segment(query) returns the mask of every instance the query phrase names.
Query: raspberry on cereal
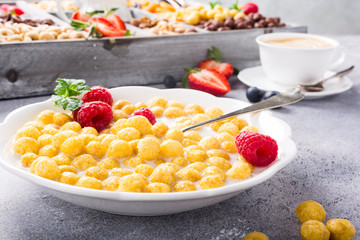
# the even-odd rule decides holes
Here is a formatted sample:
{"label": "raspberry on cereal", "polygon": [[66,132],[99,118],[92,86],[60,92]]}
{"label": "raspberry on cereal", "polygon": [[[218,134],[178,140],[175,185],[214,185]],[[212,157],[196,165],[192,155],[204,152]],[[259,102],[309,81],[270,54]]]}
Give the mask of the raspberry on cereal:
{"label": "raspberry on cereal", "polygon": [[93,127],[99,132],[108,126],[111,122],[113,118],[112,108],[106,103],[99,101],[93,101],[95,102],[90,102],[86,103],[82,106],[77,114],[76,119],[80,124],[83,127]]}
{"label": "raspberry on cereal", "polygon": [[133,114],[129,117],[137,116],[135,115],[141,115],[147,118],[152,125],[154,125],[156,122],[156,117],[154,113],[149,109],[147,108],[143,108],[143,107],[139,109],[132,113]]}
{"label": "raspberry on cereal", "polygon": [[82,100],[84,103],[89,102],[100,101],[106,103],[111,106],[113,104],[113,100],[112,96],[107,89],[104,88],[100,86],[95,86],[90,89],[92,90],[88,92],[83,95]]}

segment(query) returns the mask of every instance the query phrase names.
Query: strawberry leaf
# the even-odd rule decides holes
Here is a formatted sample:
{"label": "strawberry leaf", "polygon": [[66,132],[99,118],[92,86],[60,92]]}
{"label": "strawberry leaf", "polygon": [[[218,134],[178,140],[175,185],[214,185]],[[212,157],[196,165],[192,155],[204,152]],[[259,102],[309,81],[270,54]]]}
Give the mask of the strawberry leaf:
{"label": "strawberry leaf", "polygon": [[210,48],[212,49],[208,49],[208,58],[211,59],[212,59],[218,62],[221,62],[221,54],[219,50],[215,47]]}
{"label": "strawberry leaf", "polygon": [[110,9],[107,13],[106,11],[106,14],[110,14],[118,10],[120,8],[114,8]]}
{"label": "strawberry leaf", "polygon": [[90,36],[96,38],[100,38],[104,36],[98,31],[97,30],[96,26],[94,25],[92,26],[91,27],[89,34],[89,38]]}
{"label": "strawberry leaf", "polygon": [[91,12],[87,12],[85,13],[91,16],[98,14],[103,14],[106,12],[103,10],[96,10]]}
{"label": "strawberry leaf", "polygon": [[221,5],[222,4],[221,1],[217,1],[215,2],[210,2],[210,4],[209,2],[211,9],[215,9],[213,8],[217,5]]}
{"label": "strawberry leaf", "polygon": [[238,0],[236,0],[236,2],[228,9],[234,9],[240,11],[240,9],[238,7]]}
{"label": "strawberry leaf", "polygon": [[126,34],[125,32],[124,36],[134,36],[136,34],[131,34],[129,30],[126,30]]}
{"label": "strawberry leaf", "polygon": [[89,28],[89,24],[86,23],[78,20],[72,20],[70,24],[76,31],[80,31],[85,30],[88,26]]}
{"label": "strawberry leaf", "polygon": [[188,76],[193,73],[195,73],[201,70],[198,68],[191,68],[185,67],[184,69],[187,73],[183,79],[182,82],[182,87],[185,88],[189,88]]}

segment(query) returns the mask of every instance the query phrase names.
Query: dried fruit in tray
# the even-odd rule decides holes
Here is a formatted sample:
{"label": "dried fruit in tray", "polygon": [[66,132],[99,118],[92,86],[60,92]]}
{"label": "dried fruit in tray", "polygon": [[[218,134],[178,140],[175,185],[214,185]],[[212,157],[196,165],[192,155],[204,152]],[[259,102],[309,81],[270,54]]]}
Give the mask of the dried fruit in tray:
{"label": "dried fruit in tray", "polygon": [[[44,11],[50,12],[54,12],[58,10],[57,7],[57,5],[55,1],[47,0],[42,0],[38,2],[29,3],[36,7]],[[77,9],[77,8],[74,4],[73,0],[62,0],[61,3],[62,10],[67,11],[76,11]]]}
{"label": "dried fruit in tray", "polygon": [[167,20],[162,20],[156,19],[152,21],[147,17],[142,17],[144,18],[136,19],[131,19],[130,24],[143,29],[146,29],[151,32],[158,35],[170,35],[177,34],[190,33],[194,33],[197,31],[193,28],[190,28],[185,26],[185,25],[178,22],[171,21]]}

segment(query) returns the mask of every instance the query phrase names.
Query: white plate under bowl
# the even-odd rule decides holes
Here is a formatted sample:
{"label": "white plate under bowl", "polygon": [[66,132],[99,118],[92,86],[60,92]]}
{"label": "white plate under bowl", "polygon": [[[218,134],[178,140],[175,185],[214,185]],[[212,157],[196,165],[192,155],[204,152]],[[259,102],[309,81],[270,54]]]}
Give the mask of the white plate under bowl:
{"label": "white plate under bowl", "polygon": [[[238,77],[239,80],[248,86],[252,87],[256,87],[262,90],[269,91],[278,91],[280,92],[295,86],[288,86],[277,83],[268,78],[263,70],[262,66],[256,66],[258,67],[246,68],[239,72]],[[305,92],[305,99],[317,99],[325,97],[342,93],[350,89],[353,85],[351,80],[347,76],[342,78],[334,78],[324,83],[324,90],[319,92]],[[324,75],[324,77],[329,76],[335,73],[331,71],[327,71]]]}
{"label": "white plate under bowl", "polygon": [[[258,127],[262,132],[273,137],[279,145],[279,155],[277,160],[266,168],[256,168],[256,174],[250,178],[231,185],[213,189],[190,192],[155,193],[133,193],[115,192],[83,188],[60,183],[43,178],[30,173],[19,164],[19,158],[10,149],[9,139],[13,138],[17,130],[26,122],[35,119],[37,114],[46,109],[60,110],[52,105],[51,99],[46,101],[25,106],[11,112],[0,126],[1,137],[0,142],[0,166],[12,173],[44,188],[57,197],[66,201],[82,206],[107,212],[126,215],[145,216],[172,214],[191,210],[211,205],[230,198],[242,192],[267,180],[289,163],[296,155],[296,146],[291,137],[291,130],[288,124],[281,120],[272,116],[270,112],[265,111],[257,114],[243,115],[252,125]],[[186,104],[195,103],[199,104],[205,108],[211,106],[216,106],[221,108],[226,112],[232,111],[248,105],[248,103],[226,98],[218,98],[200,91],[185,89],[177,89],[163,90],[146,87],[118,87],[110,90],[114,100],[127,99],[134,104],[140,101],[145,102],[151,98],[157,96],[181,101]]]}

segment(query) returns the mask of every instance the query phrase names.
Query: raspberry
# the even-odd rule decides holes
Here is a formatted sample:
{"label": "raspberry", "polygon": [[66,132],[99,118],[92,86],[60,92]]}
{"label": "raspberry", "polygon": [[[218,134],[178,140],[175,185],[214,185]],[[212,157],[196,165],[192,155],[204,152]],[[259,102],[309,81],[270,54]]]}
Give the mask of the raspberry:
{"label": "raspberry", "polygon": [[111,106],[106,103],[99,101],[96,101],[92,102],[88,102],[82,105],[80,109],[77,114],[76,121],[83,127],[93,127],[99,132],[109,125],[113,118],[113,114]]}
{"label": "raspberry", "polygon": [[72,112],[72,115],[73,121],[77,121],[77,117],[78,113],[81,108],[79,108],[75,110]]}
{"label": "raspberry", "polygon": [[147,108],[143,108],[143,107],[139,109],[134,112],[130,117],[132,117],[137,115],[141,115],[147,118],[152,125],[154,125],[156,122],[156,117],[154,113],[149,109]]}
{"label": "raspberry", "polygon": [[236,138],[235,143],[239,153],[247,161],[251,164],[258,167],[262,167],[267,166],[272,163],[276,159],[278,151],[278,147],[276,141],[270,137],[262,134],[246,131],[242,131]]}
{"label": "raspberry", "polygon": [[85,93],[83,97],[82,96],[82,100],[84,103],[88,102],[99,101],[104,102],[112,106],[113,102],[113,100],[112,96],[109,92],[109,91],[104,88],[100,86],[95,86],[93,87],[92,87],[90,92]]}

